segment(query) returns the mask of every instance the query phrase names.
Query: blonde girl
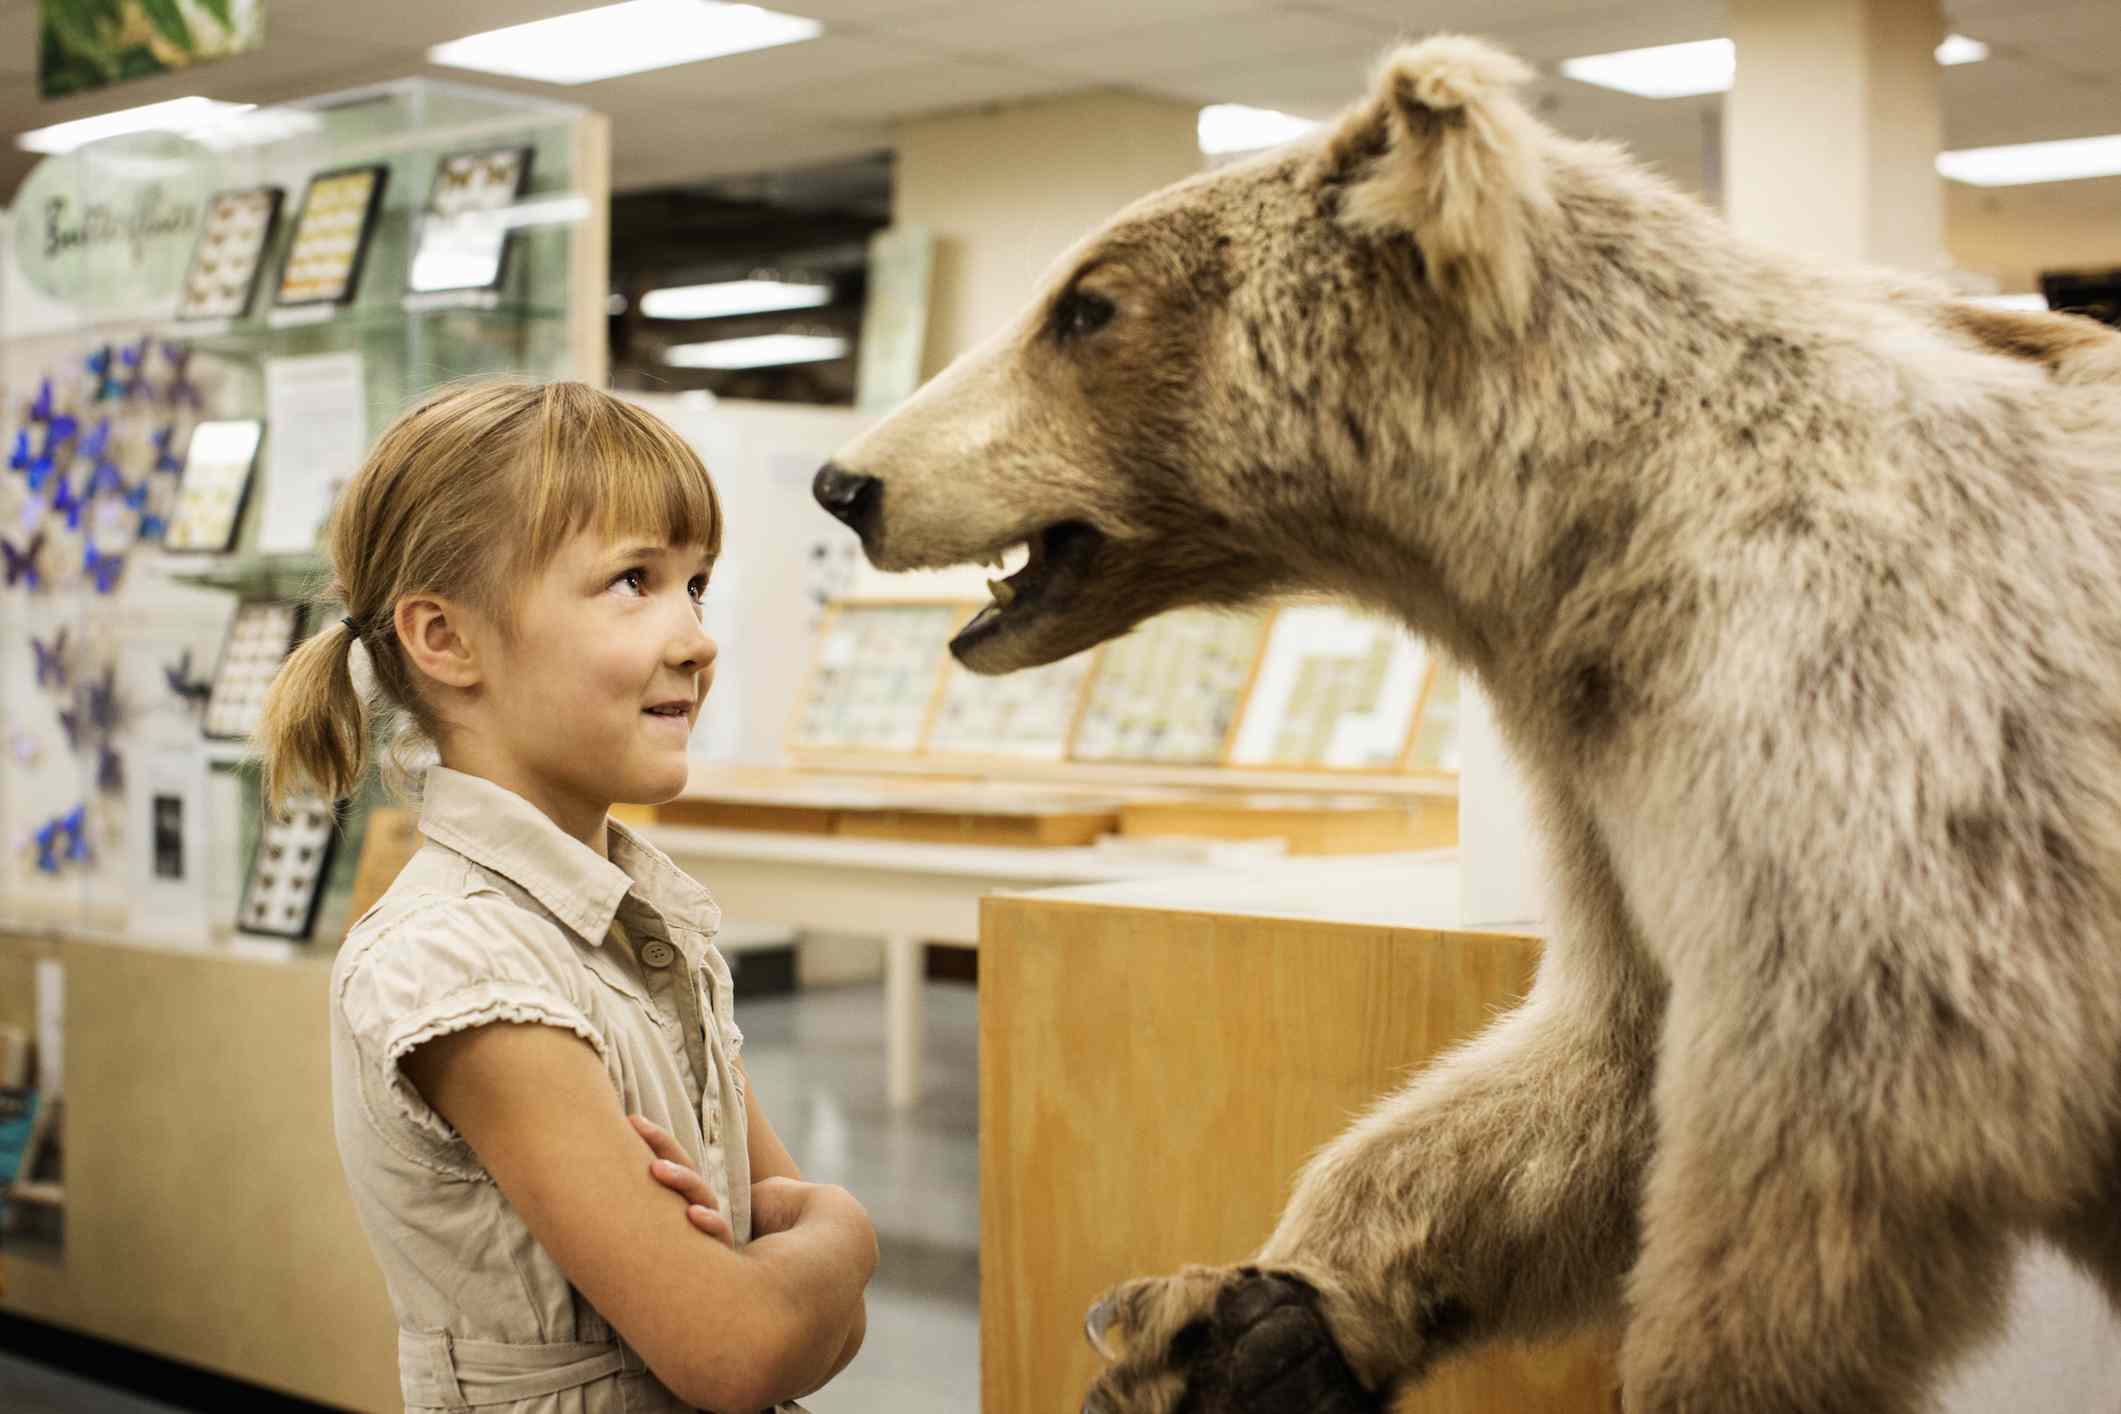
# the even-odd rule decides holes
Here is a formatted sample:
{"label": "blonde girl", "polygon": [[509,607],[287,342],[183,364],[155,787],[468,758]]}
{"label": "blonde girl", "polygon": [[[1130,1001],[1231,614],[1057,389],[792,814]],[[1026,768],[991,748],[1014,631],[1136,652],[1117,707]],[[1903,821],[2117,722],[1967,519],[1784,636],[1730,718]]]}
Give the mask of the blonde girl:
{"label": "blonde girl", "polygon": [[342,618],[297,649],[274,684],[259,735],[270,807],[297,791],[350,795],[369,761],[370,715],[351,670],[364,657],[374,698],[438,756],[421,789],[422,846],[380,902],[353,925],[336,959],[331,988],[335,1128],[348,1181],[398,1315],[401,1384],[408,1409],[594,1414],[699,1408],[737,1414],[783,1405],[829,1380],[859,1348],[876,1241],[864,1210],[842,1188],[804,1183],[741,1068],[727,966],[712,943],[719,913],[708,892],[606,813],[613,803],[666,801],[684,787],[689,732],[714,676],[716,646],[702,630],[699,606],[723,536],[719,505],[705,467],[685,443],[649,413],[582,384],[486,381],[446,388],[395,421],[342,494],[326,538]]}

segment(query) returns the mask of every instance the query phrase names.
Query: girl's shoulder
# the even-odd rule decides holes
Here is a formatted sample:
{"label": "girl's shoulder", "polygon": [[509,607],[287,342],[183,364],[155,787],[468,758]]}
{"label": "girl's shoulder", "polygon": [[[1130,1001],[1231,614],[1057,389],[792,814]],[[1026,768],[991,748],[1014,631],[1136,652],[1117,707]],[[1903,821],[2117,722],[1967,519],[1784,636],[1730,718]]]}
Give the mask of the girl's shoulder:
{"label": "girl's shoulder", "polygon": [[332,997],[356,1033],[379,1027],[393,1031],[413,1011],[489,996],[501,997],[541,996],[581,1004],[580,963],[568,932],[521,889],[449,850],[429,844],[417,852],[380,899],[349,928],[333,967]]}

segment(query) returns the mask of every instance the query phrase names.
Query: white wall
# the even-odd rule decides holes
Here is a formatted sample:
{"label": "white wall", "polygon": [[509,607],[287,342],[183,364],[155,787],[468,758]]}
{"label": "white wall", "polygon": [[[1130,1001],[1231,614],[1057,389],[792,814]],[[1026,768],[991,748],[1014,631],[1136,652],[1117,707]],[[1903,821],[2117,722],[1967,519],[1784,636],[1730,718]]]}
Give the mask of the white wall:
{"label": "white wall", "polygon": [[1059,253],[1126,203],[1201,169],[1196,133],[1197,106],[1114,92],[1101,92],[906,123],[896,134],[895,217],[900,223],[926,226],[936,237],[936,259],[924,372],[930,377],[955,357],[1013,319],[1035,293],[1041,276]]}

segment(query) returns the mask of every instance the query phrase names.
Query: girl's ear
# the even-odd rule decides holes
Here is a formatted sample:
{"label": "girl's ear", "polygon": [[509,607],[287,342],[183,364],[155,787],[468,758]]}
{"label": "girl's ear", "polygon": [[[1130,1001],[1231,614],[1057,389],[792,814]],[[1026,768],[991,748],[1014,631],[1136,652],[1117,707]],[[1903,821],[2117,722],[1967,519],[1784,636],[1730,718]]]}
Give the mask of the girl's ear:
{"label": "girl's ear", "polygon": [[1323,151],[1323,181],[1341,189],[1337,218],[1359,233],[1411,236],[1419,248],[1428,282],[1478,329],[1492,333],[1521,329],[1529,311],[1535,281],[1531,224],[1552,204],[1538,150],[1545,132],[1511,91],[1532,76],[1522,61],[1475,38],[1445,35],[1397,49],[1379,65],[1371,96],[1348,113]]}
{"label": "girl's ear", "polygon": [[472,634],[472,615],[465,606],[432,596],[411,596],[399,601],[393,615],[393,628],[410,663],[429,679],[452,688],[476,687],[482,679],[477,644]]}

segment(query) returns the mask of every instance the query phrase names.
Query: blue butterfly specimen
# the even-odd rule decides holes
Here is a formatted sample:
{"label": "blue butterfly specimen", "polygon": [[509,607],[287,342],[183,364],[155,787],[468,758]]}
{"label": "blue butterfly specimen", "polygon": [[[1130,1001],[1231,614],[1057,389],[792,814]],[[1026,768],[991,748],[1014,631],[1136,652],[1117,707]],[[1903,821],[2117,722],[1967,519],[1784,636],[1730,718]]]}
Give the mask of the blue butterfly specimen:
{"label": "blue butterfly specimen", "polygon": [[169,369],[169,380],[166,386],[166,400],[172,408],[182,402],[196,408],[202,407],[202,398],[196,385],[189,380],[188,370],[193,350],[184,345],[164,342],[160,346],[163,358]]}
{"label": "blue butterfly specimen", "polygon": [[34,836],[38,854],[36,866],[39,871],[49,874],[59,873],[59,862],[55,852],[56,839],[62,828],[61,818],[54,817],[36,830]]}
{"label": "blue butterfly specimen", "polygon": [[52,511],[65,514],[68,530],[79,530],[81,513],[87,504],[87,497],[74,494],[66,473],[60,473],[50,503]]}
{"label": "blue butterfly specimen", "polygon": [[116,463],[105,459],[99,459],[92,468],[84,493],[86,497],[92,498],[105,491],[125,493],[126,489],[120,470]]}
{"label": "blue butterfly specimen", "polygon": [[77,454],[92,459],[93,465],[84,495],[90,499],[105,490],[123,491],[124,487],[119,468],[106,454],[110,429],[109,418],[99,419],[96,430],[81,442]]}
{"label": "blue butterfly specimen", "polygon": [[33,591],[41,587],[41,578],[36,564],[46,538],[44,532],[39,531],[19,550],[14,543],[0,536],[0,554],[4,554],[6,585],[11,588],[19,582]]}
{"label": "blue butterfly specimen", "polygon": [[56,465],[54,456],[49,451],[31,460],[26,469],[28,490],[33,494],[40,493],[52,478]]}
{"label": "blue butterfly specimen", "polygon": [[106,740],[99,748],[97,775],[97,788],[106,793],[122,793],[124,789],[124,776],[122,758]]}
{"label": "blue butterfly specimen", "polygon": [[74,437],[79,427],[78,419],[69,414],[54,414],[45,423],[46,432],[43,453],[47,458],[53,456],[59,447]]}
{"label": "blue butterfly specimen", "polygon": [[144,477],[137,485],[126,487],[121,484],[122,499],[127,508],[136,511],[143,511],[146,506],[151,488],[151,482]]}
{"label": "blue butterfly specimen", "polygon": [[192,706],[202,706],[211,695],[211,678],[192,678],[192,650],[187,646],[177,664],[164,664],[165,676],[172,692]]}
{"label": "blue butterfly specimen", "polygon": [[168,524],[165,518],[154,513],[142,512],[136,538],[141,541],[152,542],[159,542],[163,540],[168,530]]}
{"label": "blue butterfly specimen", "polygon": [[16,471],[27,471],[34,459],[30,450],[30,440],[28,428],[17,429],[8,465],[10,469]]}
{"label": "blue butterfly specimen", "polygon": [[118,398],[123,395],[124,386],[113,374],[113,348],[109,345],[104,345],[88,356],[85,361],[87,371],[96,377],[96,386],[92,399],[99,402]]}
{"label": "blue butterfly specimen", "polygon": [[84,723],[83,712],[77,707],[70,707],[60,709],[57,714],[67,738],[69,749],[78,751],[81,745]]}
{"label": "blue butterfly specimen", "polygon": [[151,436],[151,442],[158,451],[154,471],[181,474],[185,464],[183,457],[173,452],[171,446],[175,428],[173,423],[165,426]]}
{"label": "blue butterfly specimen", "polygon": [[29,410],[29,419],[34,422],[49,422],[52,416],[53,406],[53,388],[50,378],[46,377],[41,381],[39,394]]}
{"label": "blue butterfly specimen", "polygon": [[143,335],[136,345],[129,345],[119,349],[119,362],[126,372],[121,387],[121,395],[126,398],[143,395],[152,396],[146,373],[152,341],[150,336]]}
{"label": "blue butterfly specimen", "polygon": [[85,802],[63,815],[51,818],[34,832],[33,836],[38,852],[36,867],[43,873],[58,874],[62,860],[58,850],[58,838],[63,834],[68,838],[63,858],[68,861],[87,861],[90,857],[86,835]]}
{"label": "blue butterfly specimen", "polygon": [[38,685],[63,687],[67,685],[69,678],[66,656],[69,629],[62,625],[50,643],[31,636],[36,662],[35,674]]}
{"label": "blue butterfly specimen", "polygon": [[93,578],[96,591],[100,594],[110,594],[116,586],[124,564],[124,555],[99,552],[92,543],[85,548],[84,567]]}
{"label": "blue butterfly specimen", "polygon": [[85,802],[59,818],[58,824],[70,835],[66,858],[73,861],[85,861],[90,859],[85,824]]}
{"label": "blue butterfly specimen", "polygon": [[89,722],[98,732],[107,736],[115,730],[118,724],[118,706],[115,688],[115,666],[107,666],[100,681],[84,683],[83,696]]}

